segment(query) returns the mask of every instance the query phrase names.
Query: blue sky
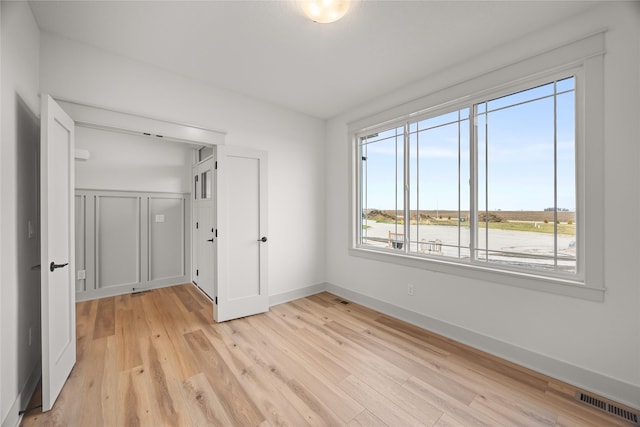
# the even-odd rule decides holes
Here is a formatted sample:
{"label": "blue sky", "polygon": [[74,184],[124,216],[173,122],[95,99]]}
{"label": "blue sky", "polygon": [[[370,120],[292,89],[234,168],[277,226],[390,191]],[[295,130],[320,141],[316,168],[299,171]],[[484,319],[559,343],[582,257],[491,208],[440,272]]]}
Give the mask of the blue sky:
{"label": "blue sky", "polygon": [[[477,118],[478,132],[479,209],[485,209],[485,141],[488,133],[488,179],[489,183],[488,210],[542,210],[553,206],[554,148],[554,100],[552,96],[517,105],[521,102],[553,94],[553,85],[550,84],[500,98],[478,106],[478,110],[483,112],[488,105],[489,114],[479,114]],[[468,108],[459,113],[455,112],[410,125],[410,177],[412,210],[419,204],[419,209],[458,209],[458,146],[460,142],[460,210],[469,209],[469,129]],[[384,209],[402,208],[402,176],[403,140],[402,127],[379,134],[366,148],[367,183],[368,187],[366,207]],[[574,98],[574,91],[557,95],[557,154],[558,208],[575,209]],[[558,82],[558,91],[572,89],[572,80]],[[398,197],[395,201],[396,186]]]}

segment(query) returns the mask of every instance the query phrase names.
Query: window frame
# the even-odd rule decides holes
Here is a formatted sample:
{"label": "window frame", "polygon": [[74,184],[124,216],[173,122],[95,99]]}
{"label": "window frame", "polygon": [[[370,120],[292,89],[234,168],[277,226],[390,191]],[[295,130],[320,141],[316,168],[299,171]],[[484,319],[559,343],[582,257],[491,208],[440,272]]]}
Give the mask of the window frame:
{"label": "window frame", "polygon": [[[596,301],[604,301],[604,178],[602,155],[604,150],[603,129],[603,75],[604,31],[483,74],[395,108],[349,124],[351,186],[349,255],[466,277]],[[395,249],[374,247],[360,244],[362,213],[360,186],[360,136],[404,125],[406,134],[411,122],[470,107],[469,119],[470,133],[474,128],[474,106],[478,103],[514,93],[570,76],[575,76],[575,123],[576,236],[577,256],[575,273],[539,270],[472,261],[474,256],[469,261],[409,252],[406,248],[401,252]],[[472,142],[470,156],[470,206],[477,216],[477,172],[474,160],[476,148]],[[477,231],[477,221],[470,211],[472,232]],[[408,167],[405,167],[405,183],[408,175]],[[409,197],[406,185],[404,198]]]}

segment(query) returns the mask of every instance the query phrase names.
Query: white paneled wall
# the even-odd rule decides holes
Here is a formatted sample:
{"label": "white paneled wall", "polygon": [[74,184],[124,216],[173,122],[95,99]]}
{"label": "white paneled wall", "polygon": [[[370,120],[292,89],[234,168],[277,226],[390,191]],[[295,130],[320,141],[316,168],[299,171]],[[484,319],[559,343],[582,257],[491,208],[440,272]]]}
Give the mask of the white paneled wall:
{"label": "white paneled wall", "polygon": [[78,301],[189,282],[190,257],[188,249],[190,244],[189,221],[190,215],[190,199],[188,194],[177,193],[128,192],[101,190],[77,190],[75,195],[76,217],[76,289]]}

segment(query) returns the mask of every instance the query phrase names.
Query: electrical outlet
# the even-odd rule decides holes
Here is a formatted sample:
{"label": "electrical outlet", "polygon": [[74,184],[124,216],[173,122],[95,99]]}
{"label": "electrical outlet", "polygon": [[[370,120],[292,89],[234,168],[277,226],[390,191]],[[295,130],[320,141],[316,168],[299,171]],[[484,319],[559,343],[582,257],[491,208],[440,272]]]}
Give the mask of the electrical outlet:
{"label": "electrical outlet", "polygon": [[82,280],[86,278],[86,271],[84,270],[78,270],[77,273],[77,278],[78,280]]}
{"label": "electrical outlet", "polygon": [[408,295],[414,295],[414,285],[412,284],[408,284],[407,291]]}

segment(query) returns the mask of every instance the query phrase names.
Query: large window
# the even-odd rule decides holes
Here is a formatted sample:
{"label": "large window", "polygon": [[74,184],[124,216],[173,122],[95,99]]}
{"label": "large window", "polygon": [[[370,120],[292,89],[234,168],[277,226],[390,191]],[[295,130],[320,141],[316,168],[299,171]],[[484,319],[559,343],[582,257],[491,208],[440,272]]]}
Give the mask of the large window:
{"label": "large window", "polygon": [[350,255],[489,282],[521,287],[597,301],[604,300],[605,219],[604,174],[604,32],[600,32],[490,70],[443,88],[431,87],[428,94],[348,124],[352,146]]}
{"label": "large window", "polygon": [[564,74],[554,78],[502,91],[464,103],[387,125],[374,132],[357,133],[359,203],[357,237],[357,247],[434,260],[444,260],[467,264],[560,277],[578,275],[579,250],[577,228],[576,131],[576,75]]}

